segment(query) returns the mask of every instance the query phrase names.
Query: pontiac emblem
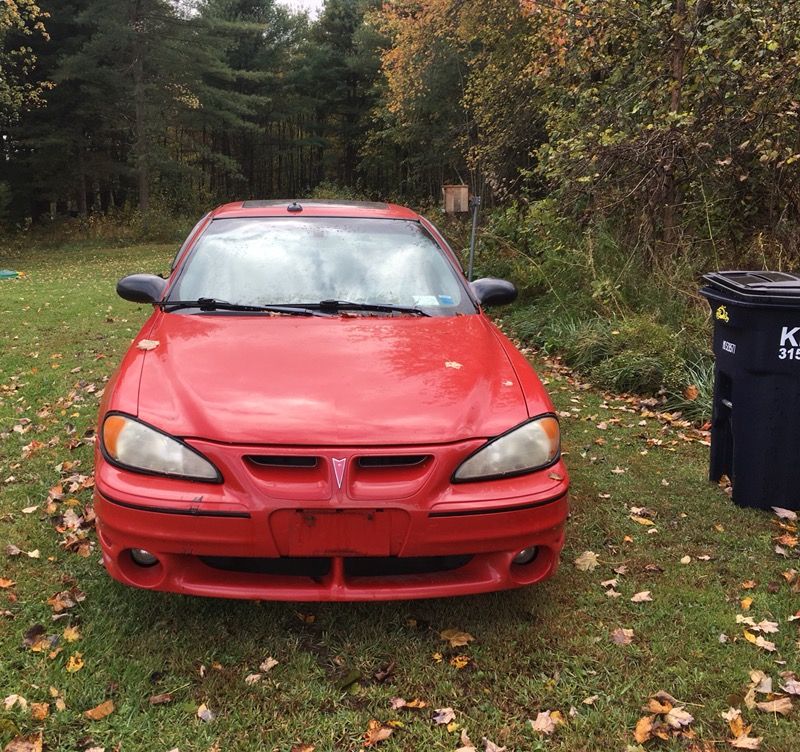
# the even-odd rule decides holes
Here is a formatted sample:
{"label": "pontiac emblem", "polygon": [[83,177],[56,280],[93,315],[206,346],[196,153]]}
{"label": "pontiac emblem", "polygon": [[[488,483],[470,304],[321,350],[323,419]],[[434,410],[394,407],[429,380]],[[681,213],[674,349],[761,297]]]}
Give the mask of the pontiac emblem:
{"label": "pontiac emblem", "polygon": [[341,489],[343,483],[344,475],[346,464],[346,458],[332,458],[332,461],[335,475],[338,488]]}

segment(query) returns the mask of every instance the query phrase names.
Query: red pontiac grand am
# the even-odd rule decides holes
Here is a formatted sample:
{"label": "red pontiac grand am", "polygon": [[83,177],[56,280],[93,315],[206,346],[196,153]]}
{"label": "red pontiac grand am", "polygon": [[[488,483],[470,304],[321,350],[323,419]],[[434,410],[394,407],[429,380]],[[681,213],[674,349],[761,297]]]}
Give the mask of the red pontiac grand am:
{"label": "red pontiac grand am", "polygon": [[202,219],[177,254],[169,279],[143,273],[121,279],[116,290],[126,300],[153,305],[153,311],[107,386],[100,410],[96,462],[96,511],[105,567],[114,578],[131,586],[204,596],[301,601],[403,599],[471,594],[529,585],[550,576],[557,568],[568,510],[568,478],[560,456],[559,424],[551,402],[531,366],[483,312],[483,308],[513,301],[517,290],[508,282],[492,278],[468,283],[453,252],[432,224],[409,209],[380,203],[247,201],[223,205]]}

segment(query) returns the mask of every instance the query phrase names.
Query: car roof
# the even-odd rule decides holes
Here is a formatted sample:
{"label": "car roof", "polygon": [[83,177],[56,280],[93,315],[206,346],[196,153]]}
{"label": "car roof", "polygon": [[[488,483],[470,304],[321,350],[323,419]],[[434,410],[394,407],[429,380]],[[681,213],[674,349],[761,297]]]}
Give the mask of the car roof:
{"label": "car roof", "polygon": [[211,212],[211,219],[258,217],[292,217],[305,216],[328,217],[374,218],[401,219],[419,221],[419,215],[411,209],[394,204],[377,202],[337,200],[302,199],[292,200],[248,200],[229,203],[218,207]]}

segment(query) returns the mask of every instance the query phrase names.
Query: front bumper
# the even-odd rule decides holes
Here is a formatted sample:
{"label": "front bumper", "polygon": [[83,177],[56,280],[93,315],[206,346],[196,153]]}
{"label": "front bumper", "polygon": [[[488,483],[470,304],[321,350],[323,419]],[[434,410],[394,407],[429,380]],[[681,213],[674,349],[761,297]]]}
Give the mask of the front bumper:
{"label": "front bumper", "polygon": [[[112,466],[97,454],[95,504],[104,564],[112,577],[130,586],[203,596],[261,600],[320,601],[360,601],[411,599],[473,594],[531,585],[549,577],[557,569],[568,511],[568,482],[563,464],[527,476],[483,483],[451,484],[451,469],[474,448],[469,441],[449,447],[423,448],[428,463],[395,470],[360,468],[348,458],[347,474],[337,490],[331,481],[326,450],[318,450],[319,464],[307,473],[251,467],[241,460],[257,450],[194,443],[221,468],[226,483],[211,485],[138,475]],[[158,557],[158,564],[144,568],[133,561],[130,549],[145,549]],[[530,563],[516,565],[512,560],[521,550],[535,546],[538,552]],[[338,447],[330,456],[347,454]]]}

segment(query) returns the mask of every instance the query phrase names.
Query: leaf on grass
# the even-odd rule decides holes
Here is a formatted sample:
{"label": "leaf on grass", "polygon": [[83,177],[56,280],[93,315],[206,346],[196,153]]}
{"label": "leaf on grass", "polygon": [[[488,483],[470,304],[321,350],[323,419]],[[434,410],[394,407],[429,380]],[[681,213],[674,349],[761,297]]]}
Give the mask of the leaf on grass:
{"label": "leaf on grass", "polygon": [[100,720],[110,715],[115,709],[114,704],[112,700],[106,700],[95,707],[84,712],[83,716],[91,720]]}
{"label": "leaf on grass", "polygon": [[379,721],[373,719],[369,721],[367,730],[364,736],[364,746],[369,747],[374,746],[390,737],[395,732],[393,728],[385,726]]}
{"label": "leaf on grass", "polygon": [[214,720],[215,716],[209,707],[204,703],[198,707],[196,713],[197,717],[204,722],[208,723]]}
{"label": "leaf on grass", "polygon": [[317,746],[310,744],[299,744],[291,746],[290,752],[315,752]]}
{"label": "leaf on grass", "polygon": [[684,565],[691,563],[691,556],[687,555],[686,555],[680,559],[680,563]]}
{"label": "leaf on grass", "polygon": [[261,681],[263,677],[263,673],[253,673],[255,674],[250,674],[246,676],[244,681],[246,685],[251,686]]}
{"label": "leaf on grass", "polygon": [[166,704],[172,702],[173,698],[171,693],[159,693],[161,694],[152,695],[149,699],[149,705],[157,705]]}
{"label": "leaf on grass", "polygon": [[681,707],[675,707],[668,712],[665,716],[665,722],[671,727],[675,729],[681,729],[691,724],[694,720],[693,716]]}
{"label": "leaf on grass", "polygon": [[27,737],[19,736],[15,738],[4,747],[4,752],[42,752],[42,746],[43,740],[41,731],[38,735],[26,736]]}
{"label": "leaf on grass", "polygon": [[753,602],[753,597],[744,597],[740,602],[741,609],[745,611],[749,610]]}
{"label": "leaf on grass", "polygon": [[564,723],[564,718],[560,711],[542,711],[537,714],[536,720],[529,720],[533,730],[538,733],[543,735],[550,736],[555,731],[557,726]]}
{"label": "leaf on grass", "polygon": [[785,684],[781,686],[781,690],[788,694],[795,695],[800,695],[800,681],[793,678],[787,680]]}
{"label": "leaf on grass", "polygon": [[36,721],[42,721],[46,719],[49,714],[50,708],[49,703],[39,703],[33,702],[31,705],[31,717]]}
{"label": "leaf on grass", "polygon": [[653,600],[651,596],[651,591],[642,591],[635,594],[630,600],[634,603],[650,602]]}
{"label": "leaf on grass", "polygon": [[465,646],[475,639],[471,634],[457,629],[447,629],[440,632],[441,639],[448,641],[451,647],[455,648]]}
{"label": "leaf on grass", "polygon": [[769,652],[775,651],[776,647],[774,643],[765,639],[760,635],[757,636],[748,630],[744,630],[744,636],[747,641]]}
{"label": "leaf on grass", "polygon": [[576,568],[582,571],[590,571],[595,569],[599,564],[598,555],[591,551],[586,551],[578,556],[574,561]]}
{"label": "leaf on grass", "polygon": [[81,652],[76,652],[70,656],[66,665],[66,671],[69,673],[75,673],[82,669],[85,666],[82,656]]}
{"label": "leaf on grass", "polygon": [[274,658],[270,656],[265,659],[259,666],[259,671],[264,673],[268,673],[273,668],[278,665],[279,661]]}
{"label": "leaf on grass", "polygon": [[462,729],[461,731],[459,743],[460,745],[456,751],[457,752],[476,752],[476,749],[473,743],[469,737],[466,729]]}
{"label": "leaf on grass", "polygon": [[144,351],[149,351],[153,350],[159,346],[160,342],[157,340],[143,339],[137,343],[137,348]]}
{"label": "leaf on grass", "polygon": [[651,526],[655,524],[654,521],[649,518],[631,514],[630,519],[639,524],[645,526]]}
{"label": "leaf on grass", "polygon": [[74,642],[80,639],[81,637],[78,627],[69,626],[64,629],[63,634],[63,639],[69,643]]}
{"label": "leaf on grass", "polygon": [[796,512],[791,510],[773,506],[772,509],[776,516],[782,519],[786,519],[792,521],[798,520],[798,516]]}
{"label": "leaf on grass", "polygon": [[457,669],[457,670],[461,670],[465,668],[470,664],[471,660],[469,656],[461,654],[453,657],[449,660],[450,665]]}
{"label": "leaf on grass", "polygon": [[504,746],[501,747],[496,744],[487,738],[483,738],[484,748],[484,752],[506,752],[507,748]]}
{"label": "leaf on grass", "polygon": [[756,750],[760,749],[760,745],[763,737],[757,737],[741,736],[729,741],[729,743],[732,747],[741,749]]}
{"label": "leaf on grass", "polygon": [[634,730],[634,737],[639,744],[642,744],[651,739],[652,735],[654,716],[646,716],[639,719]]}
{"label": "leaf on grass", "polygon": [[616,628],[611,634],[611,639],[615,644],[623,646],[628,645],[633,641],[634,631],[633,629],[623,628]]}
{"label": "leaf on grass", "polygon": [[769,701],[757,702],[756,707],[763,712],[774,713],[785,715],[789,714],[792,709],[792,700],[788,697],[782,697]]}
{"label": "leaf on grass", "polygon": [[0,589],[6,589],[12,587],[15,583],[13,580],[5,578],[0,578]]}
{"label": "leaf on grass", "polygon": [[453,709],[449,707],[446,708],[436,709],[433,718],[434,723],[438,725],[447,725],[455,719],[455,713]]}

